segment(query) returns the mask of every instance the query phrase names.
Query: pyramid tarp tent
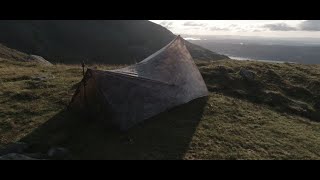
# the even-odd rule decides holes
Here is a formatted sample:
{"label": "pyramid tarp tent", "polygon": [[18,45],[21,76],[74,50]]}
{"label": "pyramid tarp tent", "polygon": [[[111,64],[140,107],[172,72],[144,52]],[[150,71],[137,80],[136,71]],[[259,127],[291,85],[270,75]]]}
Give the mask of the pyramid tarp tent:
{"label": "pyramid tarp tent", "polygon": [[112,124],[117,126],[121,130],[126,130],[136,124],[171,108],[188,102],[194,99],[206,96],[208,95],[208,91],[204,81],[199,71],[185,45],[185,40],[178,36],[173,41],[163,48],[150,56],[139,63],[120,69],[104,71],[88,69],[73,97],[69,107],[82,112],[86,110],[92,115],[105,120],[109,120]]}

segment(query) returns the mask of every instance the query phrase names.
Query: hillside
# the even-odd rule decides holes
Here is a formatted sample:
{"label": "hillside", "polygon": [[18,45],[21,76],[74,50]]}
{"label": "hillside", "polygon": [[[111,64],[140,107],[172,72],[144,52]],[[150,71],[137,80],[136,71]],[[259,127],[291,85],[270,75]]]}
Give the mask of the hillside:
{"label": "hillside", "polygon": [[[78,63],[84,60],[93,63],[124,64],[130,64],[140,61],[166,45],[174,39],[175,35],[165,28],[149,21],[141,20],[0,20],[0,43],[23,52],[30,54],[38,54],[51,62],[68,63]],[[228,58],[226,56],[220,55],[210,51],[197,45],[192,44],[188,42],[187,46],[193,57],[202,60],[215,60]]]}
{"label": "hillside", "polygon": [[[197,64],[207,84],[210,94],[208,98],[199,99],[161,114],[137,126],[126,133],[119,133],[105,127],[91,119],[84,119],[66,111],[67,106],[75,90],[76,84],[81,80],[82,72],[80,65],[65,65],[59,64],[48,67],[40,66],[34,63],[12,61],[0,58],[0,145],[21,140],[31,145],[26,152],[41,152],[46,153],[49,147],[60,146],[65,147],[71,151],[70,159],[320,159],[320,124],[319,120],[320,104],[320,66],[316,65],[286,64],[280,64],[246,61],[223,60],[212,62],[198,62]],[[254,72],[257,76],[252,80],[246,80],[240,74],[241,68]],[[118,68],[115,66],[93,65],[99,69]]]}
{"label": "hillside", "polygon": [[31,55],[18,51],[14,49],[9,48],[1,44],[0,45],[0,58],[8,60],[18,61],[23,62],[32,62],[37,63],[40,65],[52,65],[52,64],[40,56],[35,55]]}

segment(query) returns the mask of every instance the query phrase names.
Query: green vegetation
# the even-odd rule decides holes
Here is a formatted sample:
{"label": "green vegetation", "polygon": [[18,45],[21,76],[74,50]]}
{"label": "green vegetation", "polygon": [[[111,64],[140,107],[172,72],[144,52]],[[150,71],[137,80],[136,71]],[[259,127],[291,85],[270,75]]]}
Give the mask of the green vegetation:
{"label": "green vegetation", "polygon": [[[211,62],[199,62],[198,66],[207,84],[210,94],[208,98],[198,99],[159,115],[133,128],[125,133],[120,133],[102,125],[103,123],[66,112],[66,108],[75,90],[76,84],[81,80],[82,70],[80,65],[65,65],[59,64],[47,67],[31,63],[0,59],[0,144],[4,145],[8,143],[21,140],[32,144],[30,151],[47,151],[48,147],[59,146],[68,148],[72,153],[71,159],[320,159],[320,122],[318,104],[320,100],[320,65],[283,64],[243,61],[224,60]],[[256,72],[256,79],[249,81],[244,79],[238,74],[241,68]],[[99,69],[118,68],[115,66],[93,65]]]}

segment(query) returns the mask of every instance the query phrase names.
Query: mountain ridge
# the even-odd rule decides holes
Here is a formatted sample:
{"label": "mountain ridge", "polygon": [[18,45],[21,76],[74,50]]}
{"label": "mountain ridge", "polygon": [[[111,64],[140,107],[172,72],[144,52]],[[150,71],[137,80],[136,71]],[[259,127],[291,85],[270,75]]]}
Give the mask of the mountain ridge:
{"label": "mountain ridge", "polygon": [[[172,32],[161,26],[152,22],[143,20],[23,20],[0,20],[0,42],[8,47],[30,54],[38,54],[51,62],[68,63],[77,63],[84,60],[93,63],[122,64],[131,64],[142,60],[163,47],[176,37]],[[187,41],[186,45],[194,59],[205,60],[209,60],[228,59],[228,57],[223,55],[218,54]]]}

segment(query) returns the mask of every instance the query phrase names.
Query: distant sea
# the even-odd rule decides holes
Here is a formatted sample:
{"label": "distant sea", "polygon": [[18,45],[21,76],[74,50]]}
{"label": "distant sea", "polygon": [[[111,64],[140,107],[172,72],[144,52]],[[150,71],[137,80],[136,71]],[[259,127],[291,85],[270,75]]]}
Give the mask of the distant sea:
{"label": "distant sea", "polygon": [[241,57],[231,56],[227,55],[228,57],[234,60],[245,61],[258,61],[272,63],[294,63],[292,62],[282,61],[266,60],[258,59],[254,59],[246,57]]}
{"label": "distant sea", "polygon": [[300,42],[270,39],[259,39],[254,38],[248,39],[231,39],[225,38],[208,39],[206,40],[198,38],[187,38],[193,43],[199,45],[212,51],[217,53],[226,55],[233,59],[240,60],[255,60],[260,61],[277,63],[292,62],[306,64],[320,64],[320,49],[319,42],[308,43],[300,41]]}

